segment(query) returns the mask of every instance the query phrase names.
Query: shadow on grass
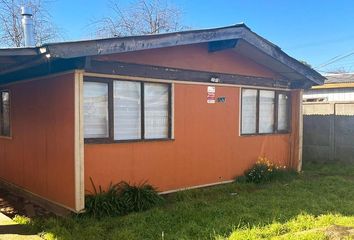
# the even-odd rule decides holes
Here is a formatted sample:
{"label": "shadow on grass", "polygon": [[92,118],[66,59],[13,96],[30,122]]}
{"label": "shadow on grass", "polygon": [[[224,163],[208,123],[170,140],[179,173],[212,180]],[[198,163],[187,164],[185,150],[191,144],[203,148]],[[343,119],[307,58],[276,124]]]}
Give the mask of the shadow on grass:
{"label": "shadow on grass", "polygon": [[263,227],[276,222],[280,224],[284,224],[304,214],[315,217],[325,214],[338,214],[342,216],[354,216],[354,179],[350,178],[354,173],[354,165],[338,165],[334,164],[328,165],[306,164],[302,173],[297,176],[276,181],[269,184],[261,185],[233,183],[207,188],[180,192],[167,196],[167,203],[163,206],[155,208],[145,212],[132,214],[126,216],[113,218],[104,218],[99,220],[88,217],[55,218],[45,219],[34,219],[30,225],[37,231],[49,232],[61,239],[214,239],[218,236],[228,236],[236,229],[248,229],[253,226]]}
{"label": "shadow on grass", "polygon": [[[0,225],[0,235],[3,234],[9,234],[26,235],[33,235],[34,233],[34,232],[22,225],[16,224],[12,224],[10,225]],[[1,240],[1,236],[0,238]]]}

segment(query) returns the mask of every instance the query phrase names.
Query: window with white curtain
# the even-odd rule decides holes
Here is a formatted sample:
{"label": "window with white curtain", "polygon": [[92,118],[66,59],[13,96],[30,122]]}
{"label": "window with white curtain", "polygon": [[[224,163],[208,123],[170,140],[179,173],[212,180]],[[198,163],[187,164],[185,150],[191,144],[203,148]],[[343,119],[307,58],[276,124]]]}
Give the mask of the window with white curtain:
{"label": "window with white curtain", "polygon": [[289,103],[288,105],[289,98],[286,94],[280,93],[278,96],[278,126],[277,124],[278,131],[287,131],[289,126],[288,125],[289,121],[288,120],[289,108],[288,110]]}
{"label": "window with white curtain", "polygon": [[251,89],[243,89],[242,94],[242,114],[241,112],[242,119],[241,130],[242,134],[252,134],[256,133],[257,107],[257,90]]}
{"label": "window with white curtain", "polygon": [[168,138],[169,122],[169,92],[168,85],[164,84],[150,83],[144,83],[144,106],[145,128],[145,139]]}
{"label": "window with white curtain", "polygon": [[163,83],[152,83],[122,80],[90,78],[84,82],[84,133],[86,142],[115,142],[131,140],[158,139],[167,139],[171,137],[171,85]]}
{"label": "window with white curtain", "polygon": [[259,95],[259,133],[272,133],[274,130],[274,116],[275,96],[275,91],[260,90]]}
{"label": "window with white curtain", "polygon": [[5,90],[4,91],[0,91],[0,136],[10,137],[11,133],[10,122],[10,92]]}
{"label": "window with white curtain", "polygon": [[84,111],[84,138],[106,138],[109,136],[108,115],[108,83],[90,82],[84,82],[84,93],[83,91],[84,105],[83,109]]}
{"label": "window with white curtain", "polygon": [[114,123],[114,140],[120,140],[141,139],[141,86],[139,82],[125,81],[114,81],[114,88],[113,95],[114,99],[113,103]]}
{"label": "window with white curtain", "polygon": [[278,91],[254,89],[242,89],[241,124],[241,134],[247,135],[248,134],[264,134],[284,132],[289,132],[289,118],[290,110],[289,112],[290,101],[289,94],[283,91]]}

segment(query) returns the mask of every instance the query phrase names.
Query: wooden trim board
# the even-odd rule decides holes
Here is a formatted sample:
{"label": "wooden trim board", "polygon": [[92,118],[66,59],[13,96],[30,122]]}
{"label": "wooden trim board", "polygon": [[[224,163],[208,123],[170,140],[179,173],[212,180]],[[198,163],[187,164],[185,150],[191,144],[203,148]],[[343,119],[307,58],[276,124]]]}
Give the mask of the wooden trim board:
{"label": "wooden trim board", "polygon": [[82,211],[85,207],[85,201],[84,178],[84,140],[83,131],[84,133],[83,126],[83,71],[77,70],[75,73],[75,78],[74,80],[75,88],[75,145],[74,168],[75,166],[75,209],[77,212]]}
{"label": "wooden trim board", "polygon": [[317,86],[313,86],[312,89],[325,89],[342,88],[354,88],[354,83],[330,83],[326,84]]}
{"label": "wooden trim board", "polygon": [[190,190],[199,188],[208,187],[219,185],[231,183],[235,180],[228,180],[226,181],[218,182],[206,184],[198,185],[189,187],[181,188],[173,190],[171,190],[165,191],[158,193],[162,195],[167,194],[173,193],[181,191]]}
{"label": "wooden trim board", "polygon": [[299,157],[298,161],[297,170],[299,173],[302,169],[302,161],[303,143],[303,105],[302,107],[303,101],[302,102],[303,96],[303,90],[300,90],[299,93],[299,100],[298,98],[299,104],[298,103],[299,109],[298,108],[299,113],[298,120],[299,127],[298,125],[299,131],[299,135],[298,139],[299,143],[298,151],[299,151],[298,155]]}

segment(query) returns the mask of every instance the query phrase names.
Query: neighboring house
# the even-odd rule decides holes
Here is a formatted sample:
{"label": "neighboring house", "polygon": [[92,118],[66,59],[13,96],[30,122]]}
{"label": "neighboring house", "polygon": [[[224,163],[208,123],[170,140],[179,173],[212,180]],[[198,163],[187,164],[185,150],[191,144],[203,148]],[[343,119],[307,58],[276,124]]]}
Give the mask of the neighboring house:
{"label": "neighboring house", "polygon": [[277,46],[254,33],[244,23],[228,27],[163,34],[48,44],[34,48],[0,49],[0,89],[2,97],[1,103],[0,176],[3,182],[73,211],[83,210],[85,190],[93,190],[89,178],[97,185],[106,187],[112,182],[126,181],[137,183],[146,180],[163,192],[230,182],[257,161],[258,156],[266,156],[273,161],[295,169],[301,167],[302,122],[301,107],[303,89],[322,84],[324,79],[320,74],[286,54]]}
{"label": "neighboring house", "polygon": [[341,74],[330,74],[326,76],[325,84],[321,86],[314,86],[310,89],[305,91],[303,95],[304,103],[303,107],[304,119],[304,139],[303,156],[306,161],[315,161],[328,162],[332,161],[354,162],[354,148],[353,144],[354,140],[354,73],[343,73]]}
{"label": "neighboring house", "polygon": [[354,73],[341,73],[339,74],[331,74],[325,75],[326,79],[324,85],[319,86],[315,86],[305,91],[303,97],[305,102],[333,102],[354,101]]}

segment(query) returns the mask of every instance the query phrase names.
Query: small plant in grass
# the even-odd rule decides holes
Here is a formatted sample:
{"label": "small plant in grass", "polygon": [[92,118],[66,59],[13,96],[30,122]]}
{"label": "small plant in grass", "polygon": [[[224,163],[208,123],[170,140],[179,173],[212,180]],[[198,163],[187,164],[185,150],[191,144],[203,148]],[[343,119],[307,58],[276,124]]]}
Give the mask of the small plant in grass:
{"label": "small plant in grass", "polygon": [[119,197],[123,207],[126,212],[139,212],[144,211],[162,203],[164,200],[157,192],[155,188],[145,182],[137,185],[131,185],[126,182],[122,182],[118,185],[119,193]]}
{"label": "small plant in grass", "polygon": [[131,185],[127,182],[123,182],[116,184],[110,184],[107,190],[103,190],[101,186],[97,188],[93,182],[94,181],[90,178],[91,183],[93,187],[93,192],[86,196],[85,203],[86,211],[84,212],[88,215],[99,218],[106,216],[115,216],[127,214],[131,212],[139,212],[144,211],[153,207],[163,202],[164,199],[159,195],[154,187],[150,185],[145,182],[141,184],[135,185]]}
{"label": "small plant in grass", "polygon": [[93,188],[93,192],[86,196],[85,200],[86,214],[99,218],[105,216],[114,216],[122,214],[120,201],[118,195],[117,185],[114,185],[111,183],[107,190],[103,190],[100,185],[97,189],[96,187],[91,178],[90,179]]}
{"label": "small plant in grass", "polygon": [[[244,175],[239,178],[240,179],[247,182],[259,184],[262,183],[270,182],[271,181],[278,176],[282,176],[283,174],[282,173],[287,171],[286,166],[282,166],[275,164],[272,162],[266,157],[259,157],[257,162],[249,169],[245,171]],[[236,179],[236,181],[240,182],[240,180]]]}

